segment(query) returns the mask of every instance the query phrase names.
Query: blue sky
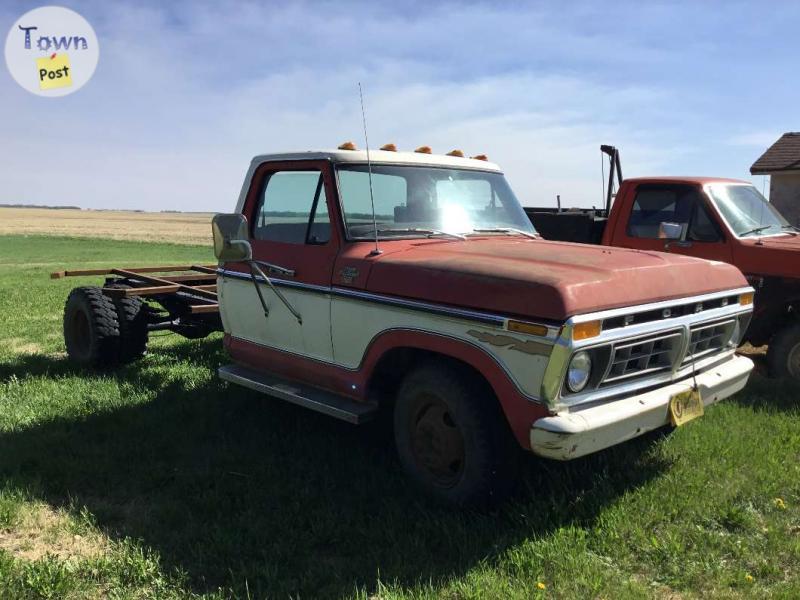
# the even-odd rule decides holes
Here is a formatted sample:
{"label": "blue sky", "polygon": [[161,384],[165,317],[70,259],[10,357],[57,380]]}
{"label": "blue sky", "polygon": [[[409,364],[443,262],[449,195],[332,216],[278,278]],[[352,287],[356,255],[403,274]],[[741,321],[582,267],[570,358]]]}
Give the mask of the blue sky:
{"label": "blue sky", "polygon": [[[330,3],[170,2],[58,2],[81,13],[95,27],[100,43],[100,59],[94,78],[79,92],[63,98],[38,98],[19,88],[4,67],[0,76],[0,202],[75,204],[83,207],[227,211],[233,208],[250,156],[263,152],[334,147],[343,140],[362,141],[357,82],[363,82],[372,145],[393,141],[404,150],[427,144],[442,153],[458,147],[469,153],[486,153],[503,168],[524,205],[553,205],[558,193],[566,206],[601,204],[599,144],[612,143],[621,148],[624,175],[715,175],[749,179],[749,165],[784,131],[800,130],[800,81],[797,76],[799,3],[671,2],[433,3],[352,3],[342,0]],[[0,8],[0,30],[5,34],[20,15],[40,4],[5,1]]]}

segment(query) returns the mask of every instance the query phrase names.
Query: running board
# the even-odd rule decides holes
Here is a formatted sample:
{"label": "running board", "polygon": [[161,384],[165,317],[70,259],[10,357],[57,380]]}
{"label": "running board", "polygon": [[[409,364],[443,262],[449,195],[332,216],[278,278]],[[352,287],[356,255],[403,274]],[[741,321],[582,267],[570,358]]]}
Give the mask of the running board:
{"label": "running board", "polygon": [[257,371],[237,365],[227,365],[218,368],[218,375],[222,379],[289,402],[355,424],[359,424],[371,419],[378,410],[377,402],[357,402],[341,396],[270,374]]}

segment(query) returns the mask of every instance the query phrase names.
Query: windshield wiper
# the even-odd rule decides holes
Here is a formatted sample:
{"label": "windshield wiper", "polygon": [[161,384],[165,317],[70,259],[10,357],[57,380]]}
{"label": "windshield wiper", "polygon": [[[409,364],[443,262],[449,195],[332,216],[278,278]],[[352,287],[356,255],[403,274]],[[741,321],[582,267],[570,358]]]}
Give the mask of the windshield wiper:
{"label": "windshield wiper", "polygon": [[377,230],[377,234],[386,233],[403,233],[422,234],[427,236],[425,237],[431,237],[439,235],[448,236],[461,240],[467,240],[466,236],[460,234],[430,229],[414,228],[390,228],[386,229],[381,229]]}
{"label": "windshield wiper", "polygon": [[477,228],[472,230],[475,233],[512,233],[525,236],[534,239],[539,239],[539,235],[537,234],[514,228]]}
{"label": "windshield wiper", "polygon": [[789,224],[784,224],[786,225],[781,225],[781,229],[793,229],[795,232],[800,231],[800,227],[799,229],[797,226]]}
{"label": "windshield wiper", "polygon": [[756,234],[761,232],[772,227],[772,225],[767,225],[765,226],[761,226],[750,230],[740,234],[740,238],[751,234]]}

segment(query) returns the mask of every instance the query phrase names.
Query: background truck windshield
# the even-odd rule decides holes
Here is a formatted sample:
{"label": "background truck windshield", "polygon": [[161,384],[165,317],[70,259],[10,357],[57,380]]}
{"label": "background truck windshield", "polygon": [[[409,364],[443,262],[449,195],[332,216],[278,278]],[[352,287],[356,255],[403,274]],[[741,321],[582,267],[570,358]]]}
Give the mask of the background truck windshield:
{"label": "background truck windshield", "polygon": [[[536,232],[502,174],[489,172],[417,166],[372,165],[372,182],[376,217],[380,237],[425,235],[435,232],[470,234],[476,229],[516,229],[531,233]],[[337,172],[346,227],[349,239],[370,239],[374,237],[367,165],[344,165],[338,167]]]}
{"label": "background truck windshield", "polygon": [[745,185],[729,185],[719,184],[707,186],[709,193],[717,208],[729,226],[738,237],[772,235],[793,229],[786,220],[753,186]]}

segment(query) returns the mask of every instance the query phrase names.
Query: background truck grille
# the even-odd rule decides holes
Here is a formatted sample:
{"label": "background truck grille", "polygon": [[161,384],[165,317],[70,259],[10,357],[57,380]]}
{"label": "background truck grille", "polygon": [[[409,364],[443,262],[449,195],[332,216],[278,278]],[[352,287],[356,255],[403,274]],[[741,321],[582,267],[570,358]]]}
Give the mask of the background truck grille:
{"label": "background truck grille", "polygon": [[682,364],[688,364],[693,360],[697,360],[706,356],[720,351],[724,349],[731,337],[736,322],[735,318],[708,324],[695,325],[690,328],[690,340],[688,349]]}
{"label": "background truck grille", "polygon": [[609,368],[601,384],[604,385],[635,377],[648,375],[661,371],[667,371],[671,369],[681,345],[681,332],[678,330],[646,336],[617,344],[613,348]]}

